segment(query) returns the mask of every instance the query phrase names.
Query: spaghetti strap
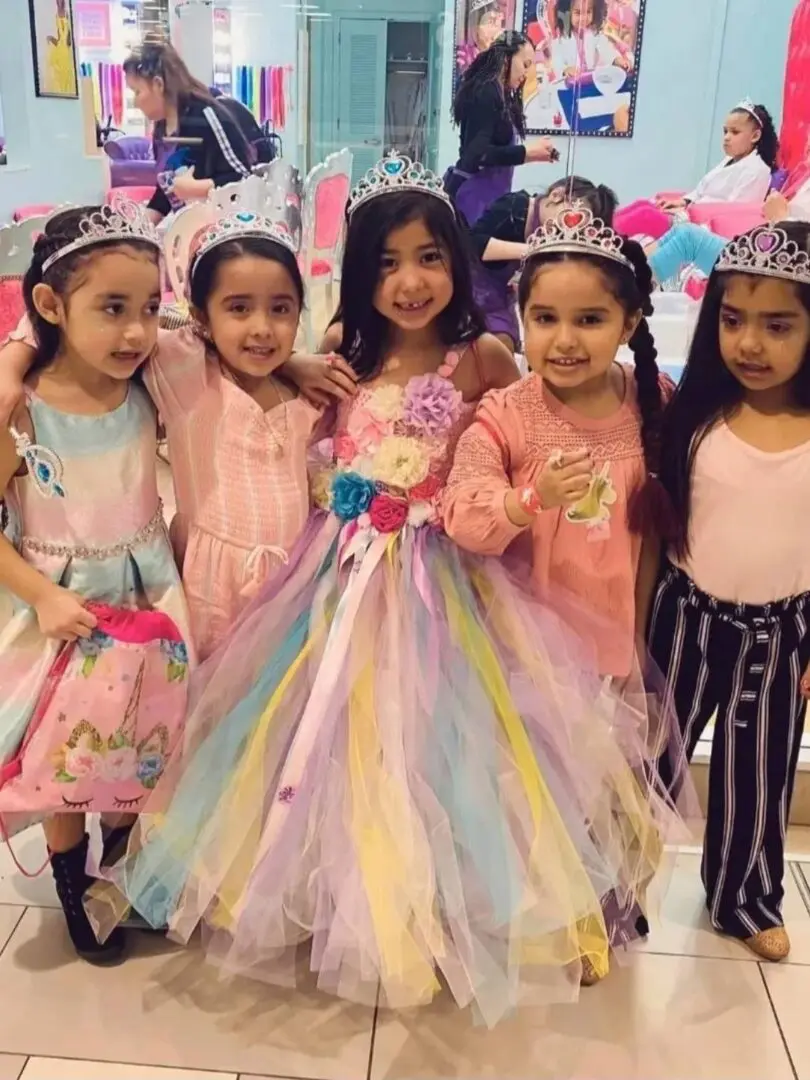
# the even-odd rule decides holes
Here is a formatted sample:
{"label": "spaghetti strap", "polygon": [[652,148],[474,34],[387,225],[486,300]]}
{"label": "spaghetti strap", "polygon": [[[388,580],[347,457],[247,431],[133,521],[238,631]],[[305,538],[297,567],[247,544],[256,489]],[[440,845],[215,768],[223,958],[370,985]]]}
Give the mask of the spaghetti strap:
{"label": "spaghetti strap", "polygon": [[456,348],[448,351],[443,362],[439,367],[437,371],[438,375],[446,379],[450,380],[455,372],[461,359],[463,352]]}
{"label": "spaghetti strap", "polygon": [[451,380],[460,362],[468,352],[472,351],[474,357],[476,372],[482,395],[487,389],[487,383],[482,365],[480,352],[477,346],[478,342],[474,341],[448,351],[443,364],[438,368],[438,375]]}

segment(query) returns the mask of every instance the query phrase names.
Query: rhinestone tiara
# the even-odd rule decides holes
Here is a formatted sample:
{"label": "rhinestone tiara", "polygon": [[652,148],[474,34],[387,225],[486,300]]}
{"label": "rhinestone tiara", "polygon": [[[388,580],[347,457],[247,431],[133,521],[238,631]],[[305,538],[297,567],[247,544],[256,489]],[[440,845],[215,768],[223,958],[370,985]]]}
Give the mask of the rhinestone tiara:
{"label": "rhinestone tiara", "polygon": [[471,14],[476,12],[484,8],[495,4],[497,0],[472,0],[469,10]]}
{"label": "rhinestone tiara", "polygon": [[249,211],[238,211],[226,215],[216,220],[209,226],[201,230],[194,239],[190,276],[193,276],[196,266],[205,254],[221,244],[237,239],[256,238],[274,241],[289,249],[293,254],[297,254],[298,244],[285,223],[272,220]]}
{"label": "rhinestone tiara", "polygon": [[412,191],[430,195],[442,201],[455,213],[450,197],[446,193],[442,179],[436,174],[421,164],[393,150],[368,171],[351,192],[347,206],[347,214],[350,218],[360,206],[380,196]]}
{"label": "rhinestone tiara", "polygon": [[116,192],[112,197],[109,204],[84,216],[79,223],[79,236],[43,261],[42,273],[46,273],[55,263],[76,251],[103,243],[140,241],[151,245],[160,251],[162,246],[158,231],[143,207]]}
{"label": "rhinestone tiara", "polygon": [[719,272],[725,271],[772,277],[798,283],[810,285],[810,256],[788,237],[784,230],[773,226],[763,225],[726,244],[714,268]]}
{"label": "rhinestone tiara", "polygon": [[759,127],[762,128],[762,122],[756,111],[756,104],[750,98],[746,97],[737,105],[735,107],[733,111],[737,112],[741,111],[745,112],[751,116]]}
{"label": "rhinestone tiara", "polygon": [[633,264],[622,252],[623,238],[600,219],[595,217],[589,207],[573,206],[562,210],[554,217],[548,220],[528,238],[527,253],[523,263],[537,255],[554,252],[577,253],[589,254],[617,262],[633,270]]}

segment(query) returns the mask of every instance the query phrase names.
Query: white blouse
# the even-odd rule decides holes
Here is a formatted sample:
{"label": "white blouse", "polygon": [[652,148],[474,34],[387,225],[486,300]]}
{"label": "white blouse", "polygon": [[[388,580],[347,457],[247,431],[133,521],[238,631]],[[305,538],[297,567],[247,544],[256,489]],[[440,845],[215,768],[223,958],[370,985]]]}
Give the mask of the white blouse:
{"label": "white blouse", "polygon": [[[585,30],[583,43],[585,58],[585,71],[592,71],[597,67],[613,65],[620,55],[618,50],[604,33],[597,33],[592,30]],[[556,78],[562,78],[566,69],[578,69],[578,35],[568,37],[560,36],[552,40],[551,53],[552,68]]]}
{"label": "white blouse", "polygon": [[753,152],[736,162],[728,158],[705,175],[696,188],[685,196],[688,201],[697,203],[718,202],[762,203],[767,195],[770,187],[772,177],[769,167],[757,152]]}
{"label": "white blouse", "polygon": [[789,201],[789,208],[790,220],[794,220],[810,222],[810,179],[800,187]]}

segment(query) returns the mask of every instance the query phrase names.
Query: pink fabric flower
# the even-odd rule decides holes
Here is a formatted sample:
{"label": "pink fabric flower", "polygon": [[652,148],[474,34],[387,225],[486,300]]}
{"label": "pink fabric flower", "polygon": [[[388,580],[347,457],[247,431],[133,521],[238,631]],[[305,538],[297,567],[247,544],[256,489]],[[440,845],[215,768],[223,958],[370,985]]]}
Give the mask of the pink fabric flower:
{"label": "pink fabric flower", "polygon": [[390,533],[398,531],[406,522],[409,508],[406,500],[383,493],[378,495],[373,499],[369,508],[371,523],[380,533]]}
{"label": "pink fabric flower", "polygon": [[334,451],[336,459],[345,464],[351,463],[354,459],[357,453],[357,446],[351,436],[345,433],[336,436],[334,440]]}
{"label": "pink fabric flower", "polygon": [[462,394],[447,380],[436,374],[429,374],[424,376],[413,378],[408,385],[403,416],[406,423],[428,435],[436,436],[447,433],[458,420],[462,405]]}
{"label": "pink fabric flower", "polygon": [[347,420],[347,433],[360,453],[366,454],[377,449],[388,431],[388,423],[373,416],[363,405],[353,408]]}
{"label": "pink fabric flower", "polygon": [[430,475],[423,481],[409,490],[409,497],[412,502],[430,502],[434,500],[441,487],[441,483],[438,477],[434,475]]}

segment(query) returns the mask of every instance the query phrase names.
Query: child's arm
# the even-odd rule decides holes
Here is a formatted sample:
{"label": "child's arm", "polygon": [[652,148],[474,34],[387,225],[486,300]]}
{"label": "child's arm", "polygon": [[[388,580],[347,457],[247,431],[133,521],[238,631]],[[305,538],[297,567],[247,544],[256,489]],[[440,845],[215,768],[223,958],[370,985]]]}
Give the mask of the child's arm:
{"label": "child's arm", "polygon": [[328,327],[319,347],[318,354],[295,353],[280,369],[281,374],[295,384],[305,397],[318,407],[327,407],[335,401],[342,401],[352,399],[357,391],[357,378],[351,366],[336,351],[342,342],[342,326],[338,323],[334,323]]}
{"label": "child's arm", "polygon": [[[89,637],[97,621],[76,595],[52,582],[26,562],[4,535],[0,534],[0,585],[6,588],[35,610],[40,629],[46,637],[68,640]],[[4,430],[0,434],[0,489],[5,492],[18,469],[20,462],[13,439],[8,431]]]}
{"label": "child's arm", "polygon": [[520,379],[520,374],[514,357],[506,345],[492,334],[484,334],[476,343],[474,347],[476,351],[483,385],[480,391],[481,395],[490,390],[504,389]]}

